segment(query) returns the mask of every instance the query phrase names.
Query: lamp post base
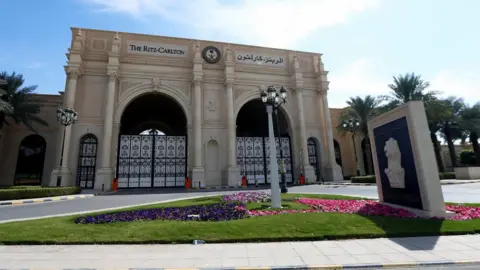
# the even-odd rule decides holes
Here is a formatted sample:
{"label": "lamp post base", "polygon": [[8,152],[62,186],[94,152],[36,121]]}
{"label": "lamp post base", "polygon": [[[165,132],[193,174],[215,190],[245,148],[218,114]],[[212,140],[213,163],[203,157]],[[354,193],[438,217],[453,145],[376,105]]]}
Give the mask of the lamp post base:
{"label": "lamp post base", "polygon": [[281,193],[288,193],[288,189],[286,181],[286,175],[285,173],[281,173],[281,181],[280,185],[281,189]]}

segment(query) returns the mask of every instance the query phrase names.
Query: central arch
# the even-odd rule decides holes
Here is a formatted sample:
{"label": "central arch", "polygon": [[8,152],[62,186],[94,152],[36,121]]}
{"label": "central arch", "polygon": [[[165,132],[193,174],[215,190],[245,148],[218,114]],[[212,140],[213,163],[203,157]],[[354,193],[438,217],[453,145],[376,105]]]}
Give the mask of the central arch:
{"label": "central arch", "polygon": [[184,187],[187,168],[187,126],[188,120],[186,112],[177,100],[168,95],[157,92],[149,92],[138,96],[130,102],[125,108],[120,119],[120,134],[117,160],[117,175],[119,188]]}
{"label": "central arch", "polygon": [[[247,179],[247,183],[251,185],[264,184],[271,183],[269,167],[270,161],[269,157],[270,149],[268,127],[268,117],[264,103],[261,100],[257,94],[257,98],[253,98],[245,102],[238,110],[236,119],[237,151],[237,165],[239,166],[241,175],[245,175]],[[293,174],[292,169],[293,167],[291,137],[291,126],[288,120],[288,116],[283,107],[281,107],[277,110],[277,114],[273,113],[273,122],[277,148],[277,164],[283,159],[285,165],[287,182],[293,182]],[[281,138],[281,152],[280,150],[279,135]]]}

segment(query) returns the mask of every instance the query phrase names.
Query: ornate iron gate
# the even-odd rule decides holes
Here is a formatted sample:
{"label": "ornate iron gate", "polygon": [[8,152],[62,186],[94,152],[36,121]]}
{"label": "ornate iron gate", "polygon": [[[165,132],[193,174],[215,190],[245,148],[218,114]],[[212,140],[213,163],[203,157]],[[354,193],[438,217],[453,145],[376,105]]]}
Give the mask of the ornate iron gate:
{"label": "ornate iron gate", "polygon": [[318,170],[317,145],[316,144],[316,143],[312,138],[309,138],[307,141],[308,155],[310,165],[314,168],[315,174],[318,182],[319,179]]}
{"label": "ornate iron gate", "polygon": [[[269,153],[270,155],[269,137],[237,137],[237,165],[239,166],[241,175],[245,175],[247,179],[247,183],[250,185],[271,183],[270,174],[270,162]],[[290,137],[281,137],[283,156],[286,172],[286,179],[288,183],[294,182],[293,181],[292,161]],[[280,169],[280,158],[279,139],[275,138],[277,150],[277,161]]]}
{"label": "ornate iron gate", "polygon": [[80,142],[78,162],[77,171],[77,185],[83,188],[94,188],[96,165],[97,150],[98,142],[96,135],[91,134],[86,134],[81,138]]}
{"label": "ornate iron gate", "polygon": [[145,135],[120,135],[117,168],[118,188],[125,188],[167,187],[183,187],[185,184],[185,180],[187,169],[187,141],[186,136]]}

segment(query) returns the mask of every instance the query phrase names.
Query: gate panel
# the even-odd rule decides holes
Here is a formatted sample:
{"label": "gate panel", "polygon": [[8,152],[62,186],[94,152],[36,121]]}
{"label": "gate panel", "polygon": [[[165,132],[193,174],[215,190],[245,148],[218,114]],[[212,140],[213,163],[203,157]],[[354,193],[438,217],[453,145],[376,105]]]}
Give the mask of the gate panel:
{"label": "gate panel", "polygon": [[[269,156],[270,154],[269,137],[237,137],[237,164],[240,169],[240,174],[247,176],[247,183],[251,185],[255,184],[256,179],[258,184],[265,184],[271,182],[270,175],[270,160]],[[291,149],[291,143],[289,137],[281,137],[282,142],[284,162],[286,170],[286,179],[288,183],[293,182],[292,158]],[[277,156],[277,163],[280,169],[280,156],[279,139],[275,138],[276,142]],[[280,174],[278,179],[281,179]]]}
{"label": "gate panel", "polygon": [[118,171],[117,169],[118,187],[121,188],[127,188],[128,186],[129,172],[130,152],[130,148],[131,140],[130,136],[121,136],[120,141],[118,159]]}
{"label": "gate panel", "polygon": [[146,135],[148,136],[141,136],[141,153],[140,176],[140,187],[151,187],[152,185],[152,164],[153,142],[153,138],[154,137]]}
{"label": "gate panel", "polygon": [[155,136],[154,139],[155,145],[155,149],[154,158],[155,156],[154,165],[154,182],[153,186],[156,187],[165,187],[166,185],[166,166],[165,162],[166,154],[166,137],[164,136]]}
{"label": "gate panel", "polygon": [[309,163],[314,169],[317,180],[317,182],[319,178],[318,175],[318,170],[317,151],[316,142],[311,138],[307,140],[308,153]]}
{"label": "gate panel", "polygon": [[175,182],[176,186],[183,186],[185,185],[186,165],[186,141],[185,137],[181,136],[177,136],[176,139],[176,148],[175,171],[176,169],[175,178]]}
{"label": "gate panel", "polygon": [[185,179],[187,170],[187,147],[186,136],[171,136],[149,135],[121,135],[119,140],[117,176],[119,188],[174,187],[183,187],[185,183]]}

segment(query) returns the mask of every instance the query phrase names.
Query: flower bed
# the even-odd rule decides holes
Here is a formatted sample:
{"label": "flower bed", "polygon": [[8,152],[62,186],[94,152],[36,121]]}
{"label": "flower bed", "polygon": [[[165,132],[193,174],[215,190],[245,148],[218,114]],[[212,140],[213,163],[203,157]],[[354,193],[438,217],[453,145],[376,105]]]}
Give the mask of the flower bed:
{"label": "flower bed", "polygon": [[118,222],[144,221],[157,220],[166,220],[187,221],[191,220],[198,221],[220,221],[240,219],[245,217],[246,213],[243,207],[237,203],[219,203],[221,204],[202,205],[182,207],[159,208],[115,213],[109,214],[104,214],[93,216],[80,217],[75,220],[75,223],[80,224],[98,224]]}
{"label": "flower bed", "polygon": [[226,195],[222,196],[222,201],[227,202],[239,202],[244,204],[251,203],[258,203],[267,202],[271,201],[271,197],[270,194],[263,192],[239,192],[234,194]]}
{"label": "flower bed", "polygon": [[[404,209],[391,207],[372,200],[343,200],[317,199],[299,198],[295,202],[308,206],[309,209],[292,210],[288,209],[282,210],[246,210],[246,204],[267,202],[271,200],[270,195],[264,192],[240,192],[229,195],[222,196],[221,203],[215,204],[201,205],[182,207],[173,207],[131,211],[80,217],[74,221],[78,224],[100,224],[118,222],[161,220],[192,221],[223,221],[234,220],[252,217],[299,213],[317,213],[321,212],[338,213],[347,213],[371,216],[385,216],[403,218],[414,218],[418,216]],[[446,209],[457,214],[447,219],[454,220],[459,220],[480,219],[480,207],[461,206],[455,206],[447,205]]]}

